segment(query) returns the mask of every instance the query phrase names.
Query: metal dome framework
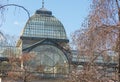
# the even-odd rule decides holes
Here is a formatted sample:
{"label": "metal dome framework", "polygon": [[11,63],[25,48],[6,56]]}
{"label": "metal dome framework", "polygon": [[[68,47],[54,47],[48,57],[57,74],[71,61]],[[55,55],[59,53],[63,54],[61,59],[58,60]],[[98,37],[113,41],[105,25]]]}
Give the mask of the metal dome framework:
{"label": "metal dome framework", "polygon": [[22,35],[24,37],[32,37],[43,38],[58,39],[67,39],[66,33],[63,25],[58,19],[53,16],[52,17],[52,12],[50,11],[48,11],[44,8],[40,8],[42,9],[37,10],[35,14],[28,20],[24,28]]}

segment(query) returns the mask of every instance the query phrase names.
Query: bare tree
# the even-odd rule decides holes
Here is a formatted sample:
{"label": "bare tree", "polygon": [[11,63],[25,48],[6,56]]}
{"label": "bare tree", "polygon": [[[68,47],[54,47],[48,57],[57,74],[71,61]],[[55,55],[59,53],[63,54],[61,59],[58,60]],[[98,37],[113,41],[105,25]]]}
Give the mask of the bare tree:
{"label": "bare tree", "polygon": [[[23,82],[27,82],[28,81],[28,77],[30,77],[31,73],[28,68],[24,67],[24,69],[21,69],[20,60],[22,60],[23,60],[23,56],[21,59],[19,59],[20,55],[20,52],[19,55],[17,55],[18,54],[19,50],[15,49],[17,50],[13,49],[15,48],[15,40],[13,40],[13,36],[6,35],[6,34],[0,31],[0,46],[1,50],[3,46],[3,48],[5,47],[5,50],[4,48],[3,50],[3,54],[1,55],[7,56],[9,60],[6,65],[9,64],[11,68],[10,67],[9,71],[4,69],[5,70],[1,70],[6,72],[4,73],[8,73],[7,79],[8,78],[12,78],[12,81],[10,82],[12,82],[21,78],[23,80],[25,81]],[[4,19],[4,13],[8,8],[9,7],[13,6],[14,7],[18,7],[22,9],[27,13],[29,19],[30,17],[29,11],[24,7],[16,4],[9,4],[8,1],[10,0],[0,0],[0,28],[3,23]],[[23,61],[27,61],[30,57],[29,58],[28,55],[25,55],[24,59],[25,58],[27,57],[28,58],[25,60]],[[5,67],[4,63],[0,63],[0,65],[4,66]],[[17,51],[17,53],[16,55],[16,53]],[[7,70],[7,67],[6,68]],[[29,55],[30,56],[30,54]]]}
{"label": "bare tree", "polygon": [[[13,7],[17,7],[23,9],[27,13],[29,19],[30,18],[30,14],[29,11],[24,7],[20,5],[17,5],[17,4],[9,4],[8,2],[9,2],[9,0],[5,0],[3,1],[3,0],[0,0],[0,28],[2,25],[4,21],[5,18],[4,15],[6,10],[11,9],[9,7],[12,7],[13,6]],[[14,38],[15,39],[15,37],[14,36],[11,36],[4,33],[2,31],[0,31],[0,41],[2,41],[4,37],[4,41],[3,42],[6,42],[6,44],[11,44],[12,43],[12,45],[15,45],[15,44],[13,44],[13,41],[16,41],[14,40],[12,41],[12,39],[11,38]],[[11,41],[12,41],[12,42]],[[10,42],[10,43],[9,43]],[[14,42],[15,43],[15,42]]]}
{"label": "bare tree", "polygon": [[[8,62],[11,68],[7,73],[6,80],[7,81],[11,80],[11,82],[14,82],[12,81],[16,82],[20,81],[25,82],[31,82],[34,78],[35,80],[34,70],[33,72],[32,67],[30,67],[29,63],[25,63],[27,62],[31,61],[34,57],[34,54],[30,53],[25,53],[20,56],[22,57],[18,56],[20,57],[16,56],[15,58],[14,54],[12,57],[12,54],[9,58],[9,62]],[[24,64],[22,68],[21,65],[21,64]],[[23,62],[24,62],[24,63],[20,63]]]}
{"label": "bare tree", "polygon": [[[108,53],[112,52],[112,55],[115,56],[119,56],[120,52],[120,47],[119,49],[120,43],[119,45],[120,41],[119,39],[120,33],[120,29],[119,22],[120,24],[119,16],[120,18],[119,11],[119,1],[117,0],[92,0],[91,9],[91,10],[88,17],[87,18],[84,22],[82,26],[83,29],[77,30],[73,36],[73,41],[77,43],[75,43],[77,49],[82,53],[85,55],[87,55],[89,58],[89,62],[86,67],[85,70],[89,72],[89,70],[91,70],[91,65],[92,67],[96,65],[95,62],[100,55],[103,56],[104,60],[105,58],[109,59],[110,58],[106,58],[111,54]],[[95,76],[98,76],[96,79],[98,78],[102,80],[103,78],[99,76],[102,76],[102,74],[97,67],[91,71],[95,70],[99,73],[95,74]],[[116,78],[117,81],[119,77],[120,79],[120,70],[118,73],[118,78]],[[92,82],[98,82],[100,81],[95,81],[95,78]],[[112,78],[110,78],[105,77],[109,80]],[[95,54],[97,51],[98,55]],[[85,81],[87,82],[91,82],[92,81]],[[118,69],[119,71],[120,69],[120,68]],[[89,78],[84,78],[87,79]],[[101,75],[99,75],[100,73]]]}

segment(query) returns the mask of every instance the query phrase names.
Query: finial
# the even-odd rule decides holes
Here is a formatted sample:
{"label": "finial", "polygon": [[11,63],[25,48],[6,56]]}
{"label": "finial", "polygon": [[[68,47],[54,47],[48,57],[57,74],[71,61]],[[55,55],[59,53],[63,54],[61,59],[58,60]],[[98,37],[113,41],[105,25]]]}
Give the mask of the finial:
{"label": "finial", "polygon": [[44,0],[42,0],[42,8],[44,8]]}

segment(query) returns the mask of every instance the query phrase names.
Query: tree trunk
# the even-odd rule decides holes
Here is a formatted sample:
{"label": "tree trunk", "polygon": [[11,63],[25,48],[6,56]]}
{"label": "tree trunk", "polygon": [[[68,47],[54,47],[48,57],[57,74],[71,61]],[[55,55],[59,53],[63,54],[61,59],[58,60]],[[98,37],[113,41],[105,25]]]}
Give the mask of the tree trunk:
{"label": "tree trunk", "polygon": [[[119,48],[118,53],[118,58],[119,56],[118,61],[118,81],[120,82],[120,28],[119,26],[119,31],[118,40],[119,38],[118,47],[119,45],[118,50]],[[118,8],[118,10],[119,22],[120,24],[120,8]]]}
{"label": "tree trunk", "polygon": [[[118,58],[119,56],[118,61],[118,82],[120,82],[120,29],[119,32],[119,36],[118,37],[119,41],[118,44],[119,42],[118,46],[119,44],[118,53]],[[120,16],[120,15],[119,14],[119,16]]]}
{"label": "tree trunk", "polygon": [[2,78],[0,76],[0,82],[2,82]]}

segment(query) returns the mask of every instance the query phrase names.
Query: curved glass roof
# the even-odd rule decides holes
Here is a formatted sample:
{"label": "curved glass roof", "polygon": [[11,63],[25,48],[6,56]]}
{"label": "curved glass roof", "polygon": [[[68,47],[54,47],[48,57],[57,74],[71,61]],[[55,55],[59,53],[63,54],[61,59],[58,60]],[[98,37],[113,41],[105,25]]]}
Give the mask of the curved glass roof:
{"label": "curved glass roof", "polygon": [[24,28],[22,35],[24,37],[30,37],[45,38],[60,39],[67,39],[65,30],[63,25],[58,19],[53,16],[51,11],[46,10],[45,8],[40,8],[42,9],[37,10],[35,14],[28,20]]}

